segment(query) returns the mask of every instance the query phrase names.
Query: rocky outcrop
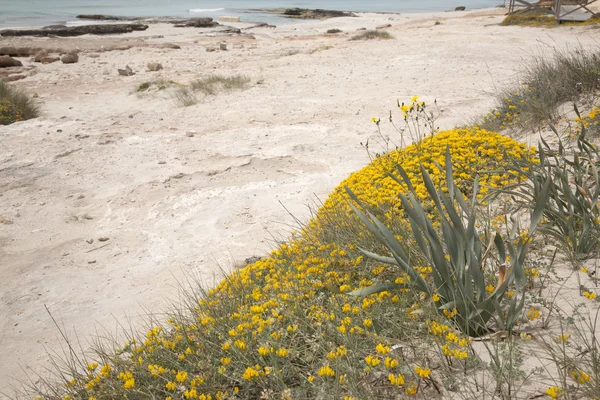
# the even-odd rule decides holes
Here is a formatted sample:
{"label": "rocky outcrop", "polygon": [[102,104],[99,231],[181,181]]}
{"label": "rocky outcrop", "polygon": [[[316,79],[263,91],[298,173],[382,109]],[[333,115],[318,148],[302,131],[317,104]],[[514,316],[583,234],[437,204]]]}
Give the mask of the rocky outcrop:
{"label": "rocky outcrop", "polygon": [[22,30],[8,29],[0,31],[0,36],[4,37],[15,36],[29,36],[44,37],[53,36],[66,37],[79,36],[88,34],[95,35],[104,35],[129,33],[135,31],[142,31],[147,29],[149,25],[141,24],[135,24],[115,24],[93,25],[72,26],[56,25],[49,26],[37,29],[24,29]]}
{"label": "rocky outcrop", "polygon": [[13,58],[9,56],[0,56],[0,68],[14,67],[18,67],[22,66],[22,65],[21,61],[16,60]]}
{"label": "rocky outcrop", "polygon": [[5,56],[3,55],[14,57],[27,57],[36,54],[40,50],[39,48],[17,47],[9,46],[11,47],[0,47],[0,56]]}
{"label": "rocky outcrop", "polygon": [[191,18],[186,20],[178,21],[173,21],[175,27],[197,27],[201,28],[214,27],[219,26],[219,23],[215,22],[212,18],[204,17],[206,18]]}
{"label": "rocky outcrop", "polygon": [[109,20],[118,21],[133,21],[138,20],[141,18],[135,17],[131,17],[115,16],[99,14],[82,14],[76,16],[77,19],[98,20],[105,21]]}
{"label": "rocky outcrop", "polygon": [[335,10],[315,9],[292,8],[290,9],[285,9],[282,13],[283,15],[291,18],[306,19],[317,19],[321,20],[326,19],[340,17],[357,17],[354,13],[350,12],[340,11]]}

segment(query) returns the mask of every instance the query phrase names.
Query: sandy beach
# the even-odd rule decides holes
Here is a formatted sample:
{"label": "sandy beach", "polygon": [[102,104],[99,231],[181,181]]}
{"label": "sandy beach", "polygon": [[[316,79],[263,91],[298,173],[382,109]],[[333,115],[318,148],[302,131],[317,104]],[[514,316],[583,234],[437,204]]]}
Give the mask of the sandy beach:
{"label": "sandy beach", "polygon": [[[355,18],[339,18],[249,29],[250,23],[226,23],[242,30],[242,34],[223,34],[208,28],[176,28],[168,24],[151,24],[147,30],[120,35],[67,38],[0,38],[0,46],[32,47],[80,51],[77,64],[40,64],[21,57],[27,77],[14,84],[38,95],[42,117],[0,128],[0,344],[0,392],[10,393],[9,386],[48,365],[47,351],[60,351],[61,336],[46,308],[70,338],[79,337],[83,349],[90,335],[119,332],[122,326],[135,325],[148,310],[158,314],[177,299],[178,285],[193,277],[209,287],[248,257],[265,255],[296,226],[290,213],[304,222],[310,214],[308,206],[323,198],[350,173],[367,164],[370,158],[361,144],[377,133],[372,117],[386,118],[397,103],[418,95],[428,103],[436,100],[441,111],[440,128],[467,124],[490,109],[494,90],[518,79],[520,66],[533,56],[553,47],[597,46],[596,27],[527,28],[498,26],[505,14],[504,8],[474,11],[419,14],[360,14]],[[139,84],[162,80],[182,84],[213,74],[249,76],[249,88],[199,98],[198,104],[182,108],[168,91],[135,92]],[[358,29],[387,25],[393,40],[348,41]],[[128,65],[136,74],[122,77],[117,71]],[[161,71],[147,71],[148,62],[161,63]],[[385,120],[381,125],[383,134],[395,134]],[[325,35],[332,28],[343,30],[341,34]],[[224,43],[227,49],[206,52]]]}

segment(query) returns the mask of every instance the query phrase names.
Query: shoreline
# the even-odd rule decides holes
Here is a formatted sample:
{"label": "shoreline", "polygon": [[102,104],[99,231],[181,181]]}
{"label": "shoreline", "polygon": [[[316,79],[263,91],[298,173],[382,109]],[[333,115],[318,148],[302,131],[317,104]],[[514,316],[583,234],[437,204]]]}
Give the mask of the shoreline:
{"label": "shoreline", "polygon": [[[212,16],[204,16],[205,12],[192,13],[188,16],[171,16],[167,15],[159,16],[143,16],[108,14],[94,14],[104,18],[95,20],[86,18],[84,19],[78,18],[81,14],[73,16],[73,18],[68,20],[52,20],[50,24],[24,25],[6,25],[0,24],[0,30],[7,29],[19,29],[40,28],[55,25],[76,26],[89,24],[122,23],[127,22],[142,21],[148,23],[162,23],[171,20],[182,20],[204,18],[213,18],[217,23],[220,16],[227,16],[230,14],[240,14],[240,18],[245,14],[263,14],[267,16],[276,16],[280,18],[280,22],[285,21],[285,25],[303,21],[311,21],[335,18],[342,18],[347,16],[339,16],[323,18],[299,18],[282,14],[287,10],[294,9],[309,11],[322,10],[328,12],[341,12],[359,14],[394,15],[411,15],[444,13],[461,12],[465,13],[498,9],[507,9],[502,5],[498,5],[494,7],[485,7],[462,10],[449,9],[445,10],[387,11],[362,11],[330,9],[314,9],[293,7],[261,8],[242,9],[224,8],[221,10],[206,10],[210,12],[222,11],[218,17]],[[256,20],[251,21],[240,21],[246,23],[259,23],[264,21]]]}

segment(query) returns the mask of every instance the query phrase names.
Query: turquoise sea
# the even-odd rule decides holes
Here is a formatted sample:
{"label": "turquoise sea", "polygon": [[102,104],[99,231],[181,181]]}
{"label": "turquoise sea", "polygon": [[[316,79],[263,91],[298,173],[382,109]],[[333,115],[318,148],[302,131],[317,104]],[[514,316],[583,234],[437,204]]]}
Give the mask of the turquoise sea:
{"label": "turquoise sea", "polygon": [[158,16],[197,17],[206,16],[215,18],[222,15],[236,15],[247,21],[259,21],[282,24],[291,21],[281,17],[255,11],[258,9],[267,9],[287,7],[318,8],[350,11],[377,12],[412,12],[453,10],[457,6],[465,6],[470,9],[492,7],[504,4],[502,0],[385,0],[365,1],[351,0],[347,1],[337,0],[318,1],[314,0],[0,0],[0,27],[17,26],[37,26],[55,24],[73,24],[82,23],[74,17],[79,14],[99,14],[125,16]]}

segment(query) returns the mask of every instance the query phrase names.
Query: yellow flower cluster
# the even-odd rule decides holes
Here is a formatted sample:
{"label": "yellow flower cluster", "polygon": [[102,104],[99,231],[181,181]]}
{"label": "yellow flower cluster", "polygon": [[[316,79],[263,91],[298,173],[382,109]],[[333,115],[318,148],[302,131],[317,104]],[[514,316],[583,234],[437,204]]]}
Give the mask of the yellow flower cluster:
{"label": "yellow flower cluster", "polygon": [[8,98],[0,98],[0,125],[7,125],[16,122],[24,120],[23,112]]}
{"label": "yellow flower cluster", "polygon": [[[412,371],[420,379],[431,378],[431,370],[406,364],[396,352],[394,345],[417,335],[431,343],[437,343],[447,359],[462,360],[468,357],[468,340],[439,321],[419,322],[423,299],[406,290],[379,293],[364,297],[349,296],[348,292],[380,282],[409,282],[409,276],[363,257],[356,246],[364,231],[348,204],[347,185],[363,203],[389,221],[402,221],[398,193],[406,190],[386,174],[402,164],[422,200],[427,197],[419,171],[421,163],[427,170],[436,184],[443,183],[446,175],[434,163],[443,165],[447,146],[453,156],[456,182],[462,190],[469,191],[477,174],[484,193],[488,187],[500,187],[512,181],[508,174],[488,172],[503,169],[508,157],[530,157],[533,151],[509,138],[477,128],[469,128],[440,132],[402,150],[396,150],[375,159],[372,163],[348,178],[335,190],[305,229],[288,243],[283,244],[267,257],[231,274],[217,286],[192,303],[190,317],[171,317],[166,328],[151,328],[143,338],[131,341],[121,348],[112,367],[91,364],[87,375],[76,378],[72,386],[65,388],[66,394],[84,393],[99,398],[109,389],[113,398],[125,398],[132,389],[142,389],[156,398],[228,399],[253,397],[266,390],[278,390],[281,398],[290,395],[286,390],[302,387],[302,398],[313,398],[333,387],[341,398],[368,392],[379,398],[396,398],[399,385],[408,396],[434,388],[406,380],[398,371]],[[363,382],[380,381],[379,376],[388,376],[384,385],[354,390],[358,378]],[[432,268],[421,262],[418,272],[426,279],[431,279]],[[446,310],[451,317],[457,310]]]}

